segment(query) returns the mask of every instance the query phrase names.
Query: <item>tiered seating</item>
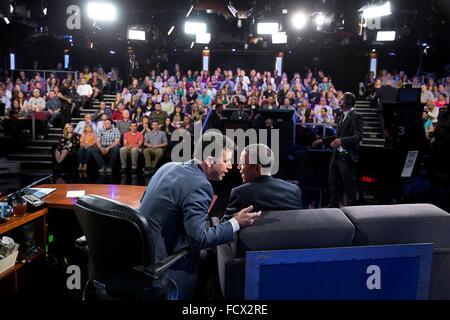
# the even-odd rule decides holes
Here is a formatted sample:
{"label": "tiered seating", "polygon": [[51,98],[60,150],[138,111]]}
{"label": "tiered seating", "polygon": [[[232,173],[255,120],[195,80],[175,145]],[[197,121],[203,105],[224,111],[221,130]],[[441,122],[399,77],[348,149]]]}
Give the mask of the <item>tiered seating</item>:
{"label": "tiered seating", "polygon": [[[37,170],[42,171],[52,171],[52,148],[58,141],[61,135],[62,128],[50,128],[49,131],[48,138],[43,140],[31,140],[25,146],[24,150],[18,153],[13,153],[8,156],[8,160],[19,162],[21,170],[26,171],[26,170],[33,171]],[[93,100],[92,109],[80,109],[80,118],[72,118],[72,124],[74,127],[82,120],[86,113],[95,113],[99,106],[99,100]],[[115,95],[104,95],[104,99],[108,106],[115,100]]]}

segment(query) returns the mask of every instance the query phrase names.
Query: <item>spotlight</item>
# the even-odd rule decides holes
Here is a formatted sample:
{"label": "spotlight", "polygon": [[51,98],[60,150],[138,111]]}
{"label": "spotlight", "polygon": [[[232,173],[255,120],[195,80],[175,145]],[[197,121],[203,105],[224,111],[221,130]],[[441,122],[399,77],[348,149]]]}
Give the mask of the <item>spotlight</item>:
{"label": "spotlight", "polygon": [[279,30],[279,24],[277,23],[258,23],[257,26],[257,33],[260,34],[266,34],[270,35],[278,32]]}
{"label": "spotlight", "polygon": [[110,50],[109,53],[113,55],[114,53],[115,55],[115,51],[114,50]]}
{"label": "spotlight", "polygon": [[173,26],[169,29],[168,34],[169,36],[173,31],[175,27],[176,26]]}
{"label": "spotlight", "polygon": [[11,24],[10,23],[10,20],[6,17],[4,17],[4,20],[7,25]]}
{"label": "spotlight", "polygon": [[47,15],[47,10],[48,10],[46,6],[43,10],[43,14],[46,15]]}
{"label": "spotlight", "polygon": [[234,48],[232,48],[232,52],[235,52],[237,50]]}
{"label": "spotlight", "polygon": [[396,31],[378,31],[376,41],[394,41],[396,36]]}
{"label": "spotlight", "polygon": [[211,39],[211,33],[198,33],[200,34],[196,34],[196,43],[205,44],[209,44]]}
{"label": "spotlight", "polygon": [[185,21],[185,33],[188,34],[202,34],[206,33],[206,23],[194,22],[187,21],[186,23]]}
{"label": "spotlight", "polygon": [[92,2],[87,4],[87,10],[89,18],[100,21],[113,21],[115,20],[117,15],[117,11],[116,7],[112,4],[111,3],[99,2]]}
{"label": "spotlight", "polygon": [[288,14],[288,9],[282,9],[282,14]]}
{"label": "spotlight", "polygon": [[275,44],[283,44],[287,43],[287,37],[286,32],[280,32],[272,34],[272,43]]}
{"label": "spotlight", "polygon": [[141,30],[129,29],[128,32],[128,39],[131,40],[136,40],[145,41],[146,39],[146,35],[145,31]]}
{"label": "spotlight", "polygon": [[300,13],[296,13],[292,18],[292,22],[293,26],[297,29],[301,29],[305,27],[307,21],[307,17],[305,13],[299,12]]}
{"label": "spotlight", "polygon": [[382,5],[370,5],[366,6],[359,10],[363,12],[362,16],[363,16],[364,19],[371,19],[379,17],[386,16],[391,14],[391,8],[390,1],[389,1]]}
{"label": "spotlight", "polygon": [[193,41],[191,44],[190,48],[192,49],[194,46],[195,42]]}
{"label": "spotlight", "polygon": [[12,14],[14,12],[14,8],[13,5],[10,4],[10,13]]}
{"label": "spotlight", "polygon": [[315,17],[314,22],[315,22],[317,26],[321,26],[325,23],[326,19],[324,15],[321,13],[320,13]]}

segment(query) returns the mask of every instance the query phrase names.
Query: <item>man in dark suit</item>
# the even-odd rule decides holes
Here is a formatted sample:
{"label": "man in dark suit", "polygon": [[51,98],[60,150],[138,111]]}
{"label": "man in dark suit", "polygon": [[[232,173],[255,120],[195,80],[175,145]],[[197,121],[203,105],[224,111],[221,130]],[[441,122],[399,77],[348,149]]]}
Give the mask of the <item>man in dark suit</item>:
{"label": "man in dark suit", "polygon": [[251,204],[255,210],[293,210],[302,208],[301,191],[299,187],[294,184],[278,179],[272,177],[271,174],[274,158],[273,153],[270,148],[263,144],[254,144],[246,147],[241,154],[239,167],[244,184],[235,188],[231,192],[229,202],[224,217],[225,220],[231,218],[233,214],[247,207]]}
{"label": "man in dark suit", "polygon": [[333,149],[332,155],[329,168],[330,202],[329,207],[334,207],[338,208],[340,204],[342,193],[346,192],[348,206],[356,205],[356,196],[357,192],[356,179],[356,165],[359,160],[359,145],[363,138],[363,116],[353,110],[356,100],[354,93],[346,92],[343,96],[340,102],[342,113],[338,121],[336,135],[322,139],[316,140],[313,144],[314,147],[328,141],[332,141],[330,145]]}
{"label": "man in dark suit", "polygon": [[[377,115],[380,123],[380,127],[381,135],[385,137],[389,137],[389,132],[385,130],[384,107],[385,104],[389,103],[393,103],[397,102],[398,90],[392,86],[392,80],[388,80],[385,85],[378,89],[375,94],[374,100],[377,104]],[[388,123],[387,128],[391,127]]]}
{"label": "man in dark suit", "polygon": [[191,250],[187,257],[179,261],[170,268],[169,273],[177,285],[180,299],[190,299],[196,286],[198,260],[200,250],[222,244],[233,240],[233,236],[239,229],[251,225],[261,212],[252,212],[253,208],[250,206],[242,210],[231,219],[213,227],[209,227],[208,212],[213,196],[213,188],[208,180],[220,181],[230,168],[230,161],[233,151],[234,143],[220,133],[208,132],[195,144],[194,155],[194,160],[181,163],[174,162],[166,164],[159,169],[152,178],[147,188],[139,210],[149,223],[154,249],[153,261],[158,262],[174,252],[186,248]]}

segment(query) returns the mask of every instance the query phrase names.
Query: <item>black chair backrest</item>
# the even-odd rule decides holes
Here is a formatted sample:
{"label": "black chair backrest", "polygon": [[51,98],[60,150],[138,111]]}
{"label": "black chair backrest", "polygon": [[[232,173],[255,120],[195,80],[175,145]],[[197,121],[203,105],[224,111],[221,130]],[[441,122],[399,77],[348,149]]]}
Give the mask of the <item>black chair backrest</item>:
{"label": "black chair backrest", "polygon": [[149,235],[149,227],[145,218],[136,210],[128,206],[112,200],[103,197],[92,195],[88,195],[79,198],[75,206],[75,210],[77,218],[86,237],[89,251],[89,273],[90,279],[98,281],[106,285],[128,271],[135,266],[144,266],[152,263],[151,252],[153,248],[151,239]]}

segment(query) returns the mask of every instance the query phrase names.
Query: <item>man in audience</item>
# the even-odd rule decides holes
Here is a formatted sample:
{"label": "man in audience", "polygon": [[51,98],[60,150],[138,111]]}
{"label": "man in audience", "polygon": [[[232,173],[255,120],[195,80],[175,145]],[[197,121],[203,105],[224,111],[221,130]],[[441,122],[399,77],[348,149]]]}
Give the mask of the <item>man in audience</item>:
{"label": "man in audience", "polygon": [[5,109],[5,114],[8,114],[11,108],[11,102],[10,98],[7,97],[5,93],[4,89],[0,88],[0,104],[3,104]]}
{"label": "man in audience", "polygon": [[90,84],[87,83],[85,78],[81,78],[80,83],[77,88],[77,92],[81,99],[80,108],[85,108],[86,103],[89,101],[93,93],[93,90]]}
{"label": "man in audience", "polygon": [[163,101],[161,104],[161,110],[165,112],[170,116],[173,112],[175,108],[175,107],[172,101],[170,101],[169,96],[167,93],[163,95]]}
{"label": "man in audience", "polygon": [[165,122],[165,120],[168,116],[168,114],[164,111],[161,110],[161,105],[160,103],[156,103],[155,106],[155,111],[151,112],[150,116],[150,120],[152,121],[156,121],[161,127]]}
{"label": "man in audience", "polygon": [[50,116],[49,121],[49,126],[52,127],[54,126],[54,122],[60,119],[61,119],[61,104],[59,99],[56,95],[55,91],[51,89],[50,93],[50,97],[46,103],[47,110]]}
{"label": "man in audience", "polygon": [[125,172],[127,168],[127,161],[128,155],[131,155],[131,172],[136,174],[137,165],[139,157],[142,151],[141,147],[142,147],[144,139],[142,133],[137,131],[137,122],[132,122],[130,126],[130,131],[125,133],[123,141],[123,146],[120,150],[120,155],[122,172]]}
{"label": "man in audience", "polygon": [[92,118],[91,114],[87,113],[84,118],[84,121],[81,121],[79,122],[74,130],[74,133],[78,134],[80,137],[83,132],[86,125],[88,125],[92,127],[94,133],[98,133],[97,132],[96,124],[92,122]]}
{"label": "man in audience", "polygon": [[278,179],[272,177],[271,173],[275,158],[271,149],[263,144],[254,144],[246,147],[241,153],[240,158],[239,168],[244,184],[236,188],[232,189],[225,214],[224,219],[229,219],[237,212],[249,206],[253,206],[253,209],[257,211],[262,210],[297,210],[302,208],[302,194],[300,189],[297,185]]}
{"label": "man in audience", "polygon": [[130,113],[128,110],[124,110],[123,113],[123,119],[118,121],[117,120],[116,126],[119,131],[121,135],[123,135],[127,132],[130,131],[130,127],[132,122],[130,119]]}
{"label": "man in audience", "polygon": [[144,152],[145,164],[144,173],[150,175],[154,174],[157,165],[162,157],[164,153],[164,148],[168,146],[168,141],[165,132],[161,131],[158,123],[155,119],[152,122],[152,131],[145,133],[144,149],[143,154]]}
{"label": "man in audience", "polygon": [[169,268],[169,274],[178,286],[179,299],[183,300],[192,298],[197,280],[197,272],[200,250],[226,243],[233,240],[234,234],[242,228],[249,226],[260,216],[260,212],[254,213],[251,206],[240,211],[232,218],[214,227],[209,227],[208,211],[213,195],[213,188],[208,180],[220,181],[231,167],[230,161],[235,144],[230,140],[217,133],[207,133],[202,139],[195,144],[194,160],[181,163],[174,162],[166,164],[158,170],[150,181],[140,207],[139,211],[148,221],[151,226],[152,237],[156,249],[152,260],[158,262],[177,251],[184,249],[190,250],[188,255]]}
{"label": "man in audience", "polygon": [[[96,161],[99,167],[99,173],[111,173],[118,155],[120,147],[120,133],[117,128],[113,127],[111,119],[107,119],[104,123],[104,127],[97,134],[97,143],[96,141],[97,148],[93,148],[92,155]],[[108,165],[106,165],[104,158],[109,158]]]}
{"label": "man in audience", "polygon": [[63,128],[66,124],[71,122],[72,114],[72,108],[74,97],[71,89],[73,84],[73,81],[67,78],[64,82],[62,87],[60,91],[57,96],[60,100],[61,104],[62,122],[62,126]]}
{"label": "man in audience", "polygon": [[278,104],[277,104],[275,99],[274,96],[269,95],[267,100],[264,100],[261,107],[265,110],[274,110],[278,109]]}
{"label": "man in audience", "polygon": [[111,108],[106,106],[106,102],[105,101],[101,101],[99,104],[99,108],[95,113],[93,116],[93,120],[95,121],[99,121],[101,118],[102,114],[106,114],[108,119],[112,117],[112,113]]}
{"label": "man in audience", "polygon": [[112,120],[116,122],[122,120],[123,120],[123,113],[125,109],[125,105],[121,102],[119,102],[117,106],[117,110],[114,111],[112,115]]}

